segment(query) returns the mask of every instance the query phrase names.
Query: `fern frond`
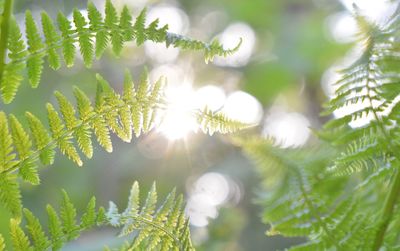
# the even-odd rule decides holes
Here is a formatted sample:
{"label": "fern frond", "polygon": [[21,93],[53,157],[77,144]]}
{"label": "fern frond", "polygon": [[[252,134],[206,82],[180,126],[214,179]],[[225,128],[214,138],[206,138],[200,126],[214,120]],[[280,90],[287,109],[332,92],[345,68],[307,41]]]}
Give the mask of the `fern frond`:
{"label": "fern frond", "polygon": [[79,10],[75,9],[74,8],[73,15],[73,20],[76,27],[76,29],[78,33],[78,38],[80,49],[81,54],[83,58],[84,63],[87,68],[91,67],[93,58],[93,42],[90,35],[89,30],[90,29],[85,26],[87,26],[87,22]]}
{"label": "fern frond", "polygon": [[215,56],[221,56],[225,57],[234,53],[239,49],[242,43],[242,37],[239,41],[235,47],[231,49],[225,50],[218,40],[214,40],[209,44],[203,42],[198,40],[193,40],[177,34],[171,33],[167,33],[166,42],[166,46],[172,45],[179,48],[190,50],[203,50],[205,55],[204,55],[206,63],[213,60]]}
{"label": "fern frond", "polygon": [[[136,91],[129,76],[126,81],[130,86],[125,88],[126,93],[121,96],[113,91],[106,80],[98,75],[98,93],[96,97],[96,104],[94,108],[88,97],[78,87],[74,87],[74,95],[77,101],[77,109],[71,104],[65,96],[58,92],[55,93],[62,117],[52,104],[46,104],[51,135],[40,120],[30,113],[25,113],[29,123],[30,136],[15,116],[10,115],[11,124],[4,113],[0,111],[0,143],[1,147],[0,158],[1,175],[20,169],[20,173],[23,178],[35,184],[39,182],[36,172],[36,163],[38,156],[44,165],[53,164],[54,158],[54,148],[57,147],[62,153],[75,162],[79,166],[83,164],[77,149],[82,151],[88,158],[92,157],[93,149],[91,139],[92,131],[100,145],[107,151],[111,152],[112,148],[109,131],[113,131],[120,138],[125,141],[130,141],[132,134],[132,124],[141,130],[136,133],[147,132],[154,122],[149,120],[149,116],[157,110],[162,101],[163,88],[160,80],[152,88],[148,88],[147,75],[143,75],[141,83]],[[14,147],[18,155],[18,161],[14,152]],[[132,109],[139,106],[141,109]],[[11,134],[9,128],[9,123],[11,127]],[[73,140],[77,142],[76,147]]]}
{"label": "fern frond", "polygon": [[172,191],[166,198],[163,204],[156,211],[157,196],[155,183],[153,184],[142,207],[139,209],[139,185],[135,182],[132,186],[127,207],[123,213],[119,214],[114,203],[110,209],[108,215],[112,215],[115,225],[123,226],[119,236],[125,236],[135,231],[136,233],[135,238],[130,246],[131,249],[144,248],[151,250],[156,250],[159,248],[173,248],[178,245],[181,250],[193,250],[190,239],[190,234],[186,229],[187,220],[183,213],[182,196],[175,198],[175,190]]}
{"label": "fern frond", "polygon": [[14,250],[17,251],[28,251],[32,250],[29,239],[28,238],[24,231],[23,231],[19,225],[17,220],[11,218],[10,223],[10,232]]}
{"label": "fern frond", "polygon": [[[57,16],[57,21],[59,29],[61,33],[62,39],[62,51],[64,60],[67,67],[71,67],[74,65],[75,53],[76,49],[74,44],[75,40],[70,22],[60,11]],[[88,7],[89,15],[90,18],[90,4]],[[31,56],[35,57],[34,55]]]}
{"label": "fern frond", "polygon": [[21,213],[22,208],[21,195],[18,181],[17,180],[17,176],[13,174],[4,174],[0,175],[0,201],[4,206],[7,209],[15,216],[19,216]]}
{"label": "fern frond", "polygon": [[[71,67],[74,63],[76,49],[74,43],[78,41],[80,53],[86,67],[91,67],[95,56],[100,59],[110,41],[114,55],[119,55],[125,42],[134,41],[139,45],[149,40],[159,43],[165,42],[167,46],[171,45],[182,49],[197,50],[204,50],[206,62],[212,59],[215,55],[224,56],[234,53],[239,48],[241,40],[236,48],[226,50],[218,41],[214,40],[210,44],[169,33],[166,26],[159,28],[157,19],[148,26],[145,25],[146,15],[146,8],[134,20],[126,5],[119,14],[111,1],[106,0],[104,18],[93,4],[89,3],[87,8],[88,21],[78,9],[73,10],[73,23],[60,12],[57,17],[57,27],[45,11],[41,15],[41,23],[44,40],[40,37],[39,30],[30,12],[27,11],[25,17],[27,46],[21,38],[20,30],[15,20],[11,20],[8,47],[9,52],[8,56],[9,62],[5,65],[0,85],[0,90],[4,103],[11,103],[23,79],[23,69],[27,68],[29,81],[32,87],[37,87],[40,81],[43,67],[44,57],[46,57],[50,67],[56,70],[61,66],[59,49],[62,49],[62,55],[67,66]],[[97,42],[94,44],[94,37]]]}
{"label": "fern frond", "polygon": [[49,226],[48,226],[52,249],[57,250],[61,249],[61,246],[62,248],[64,242],[65,242],[63,238],[64,234],[62,230],[62,225],[58,215],[54,208],[50,205],[47,205],[46,209],[47,211]]}
{"label": "fern frond", "polygon": [[273,146],[274,141],[251,138],[244,140],[238,140],[244,151],[256,164],[259,171],[265,179],[263,184],[268,193],[265,197],[260,198],[264,207],[263,220],[271,226],[267,233],[268,235],[301,236],[309,237],[309,242],[293,248],[293,250],[323,250],[334,249],[341,250],[358,249],[362,243],[357,242],[355,237],[349,237],[347,233],[361,231],[352,229],[360,217],[350,199],[343,199],[341,189],[348,183],[348,177],[331,177],[322,171],[334,154],[329,148],[314,148],[308,151],[304,150],[280,150]]}
{"label": "fern frond", "polygon": [[[56,48],[52,48],[51,46],[59,41],[61,38],[58,33],[53,23],[53,22],[46,12],[42,12],[41,15],[42,26],[46,44],[48,45],[47,56],[48,62],[50,67],[56,70],[61,67],[60,66],[60,58]],[[34,71],[34,69],[31,70]]]}
{"label": "fern frond", "polygon": [[40,251],[41,250],[46,250],[46,248],[50,245],[50,241],[49,240],[45,234],[39,221],[37,217],[34,216],[32,212],[27,209],[24,209],[24,215],[27,222],[26,224],[26,228],[28,231],[31,237],[34,248],[34,250]]}
{"label": "fern frond", "polygon": [[[96,209],[96,201],[93,197],[89,202],[87,207],[84,211],[80,220],[77,219],[77,213],[75,207],[71,202],[67,193],[63,190],[63,198],[60,210],[60,215],[52,206],[47,205],[48,224],[49,234],[44,231],[45,227],[40,222],[29,210],[24,209],[24,214],[26,221],[25,226],[21,226],[20,222],[15,219],[11,219],[10,224],[10,228],[13,250],[60,250],[66,243],[79,237],[82,232],[93,228],[97,226],[104,226],[109,225],[119,228],[126,229],[129,223],[129,232],[122,231],[123,235],[127,235],[133,231],[138,232],[131,243],[127,245],[125,250],[131,250],[137,247],[143,248],[147,250],[158,250],[165,246],[173,250],[194,250],[191,244],[190,238],[190,234],[187,227],[187,220],[183,213],[182,197],[175,198],[175,189],[166,197],[165,201],[156,211],[157,195],[154,184],[148,193],[146,201],[139,212],[139,186],[136,181],[131,188],[131,193],[126,210],[120,215],[114,203],[110,203],[110,207],[106,215],[103,208]],[[0,250],[5,248],[4,241],[0,235]]]}
{"label": "fern frond", "polygon": [[40,77],[42,72],[44,62],[42,56],[39,52],[43,49],[45,45],[43,44],[36,24],[31,12],[28,9],[25,14],[25,19],[26,35],[28,46],[28,50],[30,54],[35,54],[35,55],[27,59],[28,76],[30,84],[33,88],[37,87],[40,81]]}
{"label": "fern frond", "polygon": [[220,112],[214,112],[209,109],[206,106],[202,111],[198,111],[196,115],[198,125],[204,133],[208,133],[212,135],[216,132],[225,134],[227,133],[231,133],[251,127],[252,125],[247,124],[237,120],[230,119],[224,114]]}
{"label": "fern frond", "polygon": [[13,63],[7,63],[4,67],[0,84],[0,89],[2,97],[4,103],[8,104],[13,100],[18,89],[23,79],[22,72],[25,68],[25,63],[18,60],[21,58],[25,58],[28,54],[25,48],[25,45],[22,39],[22,35],[19,27],[15,19],[11,19],[10,24],[10,29],[7,46],[8,50],[9,50],[8,57]]}

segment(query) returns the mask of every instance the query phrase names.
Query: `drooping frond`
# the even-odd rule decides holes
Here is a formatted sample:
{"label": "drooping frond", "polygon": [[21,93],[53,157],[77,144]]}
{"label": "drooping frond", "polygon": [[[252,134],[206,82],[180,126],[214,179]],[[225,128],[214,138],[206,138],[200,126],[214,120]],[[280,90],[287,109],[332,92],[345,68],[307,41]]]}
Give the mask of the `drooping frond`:
{"label": "drooping frond", "polygon": [[291,237],[308,237],[308,241],[289,250],[365,250],[372,245],[372,240],[366,240],[365,236],[373,235],[376,229],[376,225],[366,212],[359,212],[358,208],[363,206],[354,198],[342,194],[348,183],[348,177],[332,177],[323,171],[326,166],[334,155],[334,151],[330,148],[326,149],[320,147],[304,150],[295,149],[291,150],[284,150],[276,148],[273,141],[254,138],[238,141],[243,148],[247,156],[255,162],[257,169],[264,177],[263,186],[265,190],[259,199],[264,208],[263,220],[270,225],[267,235],[281,235]]}
{"label": "drooping frond", "polygon": [[[110,202],[110,206],[107,212],[103,207],[96,208],[96,201],[94,197],[90,199],[85,210],[79,214],[80,218],[77,217],[77,210],[70,200],[68,194],[64,191],[59,213],[52,206],[47,205],[47,224],[46,228],[33,213],[27,209],[23,210],[26,224],[20,224],[19,220],[11,219],[10,224],[10,229],[12,245],[13,249],[22,251],[31,250],[59,250],[70,241],[78,238],[82,232],[101,226],[109,226],[120,228],[121,232],[120,236],[124,236],[136,232],[131,243],[127,245],[125,250],[183,250],[185,251],[194,250],[191,243],[188,225],[188,219],[185,217],[183,208],[182,195],[176,196],[174,190],[167,196],[162,204],[157,207],[157,194],[154,183],[144,202],[140,204],[139,186],[136,181],[132,187],[128,201],[128,205],[123,213],[118,213],[118,209],[114,203]],[[5,250],[4,238],[0,235],[0,250]],[[48,228],[48,234],[43,230]]]}
{"label": "drooping frond", "polygon": [[234,49],[225,49],[216,39],[210,44],[167,32],[169,26],[158,27],[158,20],[154,20],[150,25],[146,26],[146,8],[134,19],[125,5],[120,14],[109,0],[105,4],[104,18],[96,8],[93,3],[89,3],[87,8],[88,18],[85,18],[79,10],[73,10],[72,21],[59,12],[56,22],[52,20],[45,11],[41,15],[41,29],[44,39],[41,38],[40,30],[30,11],[26,11],[25,20],[27,44],[21,38],[21,32],[15,20],[11,20],[8,44],[8,56],[9,60],[4,67],[3,76],[0,82],[0,90],[4,103],[10,103],[13,99],[24,76],[23,71],[26,67],[28,74],[28,79],[32,87],[37,87],[40,82],[44,61],[43,57],[47,57],[48,66],[56,70],[61,66],[60,53],[64,59],[65,63],[68,67],[73,66],[76,51],[75,44],[79,44],[79,50],[86,67],[91,67],[95,56],[99,59],[109,44],[116,55],[120,54],[125,42],[134,41],[139,45],[149,40],[159,43],[165,42],[167,46],[172,46],[184,49],[204,51],[206,61],[212,60],[215,55],[225,56],[233,53],[239,48],[241,41]]}

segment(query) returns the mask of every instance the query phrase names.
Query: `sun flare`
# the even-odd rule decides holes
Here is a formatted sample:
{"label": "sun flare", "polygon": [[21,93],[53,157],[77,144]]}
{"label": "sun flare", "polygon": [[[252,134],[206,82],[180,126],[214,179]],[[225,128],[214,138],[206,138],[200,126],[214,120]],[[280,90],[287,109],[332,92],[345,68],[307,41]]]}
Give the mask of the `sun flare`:
{"label": "sun flare", "polygon": [[190,85],[183,85],[177,86],[168,87],[166,91],[166,96],[168,104],[164,117],[159,130],[170,140],[176,140],[184,138],[191,132],[196,131],[197,127],[196,121],[192,113],[195,108],[196,110],[195,93]]}

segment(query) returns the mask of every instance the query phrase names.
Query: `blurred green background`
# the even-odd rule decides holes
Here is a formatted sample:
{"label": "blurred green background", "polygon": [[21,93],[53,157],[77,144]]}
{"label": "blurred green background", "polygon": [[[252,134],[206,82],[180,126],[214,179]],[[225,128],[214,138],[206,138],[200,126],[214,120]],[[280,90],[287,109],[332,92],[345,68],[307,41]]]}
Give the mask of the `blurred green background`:
{"label": "blurred green background", "polygon": [[[0,103],[0,109],[16,115],[23,120],[24,112],[28,110],[44,119],[46,102],[55,102],[53,91],[59,90],[72,100],[72,85],[76,85],[88,93],[95,94],[95,73],[101,73],[117,90],[121,90],[124,69],[128,68],[137,80],[144,66],[148,67],[152,79],[164,74],[172,88],[171,101],[180,104],[186,102],[181,98],[187,94],[181,87],[189,87],[191,93],[215,110],[221,109],[232,117],[259,124],[253,130],[262,137],[268,135],[277,136],[285,147],[300,146],[315,139],[307,128],[319,128],[327,118],[320,117],[321,105],[327,98],[335,73],[332,66],[339,64],[353,44],[356,27],[351,18],[351,1],[327,0],[178,0],[174,1],[138,0],[112,0],[118,7],[126,3],[135,14],[147,5],[149,21],[159,17],[162,24],[169,23],[171,31],[207,41],[217,37],[228,47],[233,47],[242,36],[243,44],[238,53],[226,59],[216,58],[213,63],[205,64],[202,53],[196,52],[183,52],[150,42],[139,48],[132,44],[128,45],[118,60],[110,51],[90,69],[85,69],[81,60],[77,59],[74,67],[57,71],[46,68],[39,88],[31,90],[25,82],[13,104],[6,106]],[[92,195],[96,196],[100,205],[107,206],[109,199],[124,207],[130,186],[137,179],[143,187],[142,191],[149,188],[153,181],[157,181],[160,197],[175,187],[187,197],[187,214],[192,218],[193,241],[200,250],[281,250],[303,240],[266,236],[265,232],[268,227],[260,222],[261,210],[255,200],[260,180],[252,165],[242,155],[239,149],[230,143],[229,138],[218,135],[207,136],[200,133],[174,134],[170,132],[155,130],[127,145],[114,137],[114,153],[108,154],[96,145],[93,159],[85,161],[83,168],[78,168],[66,158],[58,155],[54,165],[41,170],[42,185],[38,186],[22,185],[24,205],[43,218],[47,202],[57,205],[61,197],[60,189],[67,190],[73,200],[81,210]],[[22,26],[24,13],[29,8],[37,19],[43,9],[55,18],[58,11],[69,15],[73,8],[85,9],[88,2],[75,0],[15,0],[14,14]],[[106,229],[88,233],[68,246],[64,250],[99,250],[105,244],[111,246],[119,244],[115,240],[116,232]],[[393,1],[356,1],[373,18],[381,18],[380,13],[392,9]],[[0,209],[0,232],[7,233],[8,218],[5,210]],[[94,0],[95,5],[103,10],[104,1]],[[181,127],[172,123],[172,130]]]}

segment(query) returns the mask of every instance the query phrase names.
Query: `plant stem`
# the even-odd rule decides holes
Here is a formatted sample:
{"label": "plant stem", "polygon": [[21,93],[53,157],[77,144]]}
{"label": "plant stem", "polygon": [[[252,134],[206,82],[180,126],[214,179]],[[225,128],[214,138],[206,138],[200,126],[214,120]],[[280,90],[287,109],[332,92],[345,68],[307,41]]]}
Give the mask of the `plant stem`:
{"label": "plant stem", "polygon": [[400,173],[398,170],[395,175],[393,184],[391,188],[388,196],[385,202],[382,217],[382,223],[376,234],[372,250],[377,251],[379,250],[383,242],[385,233],[387,229],[391,219],[393,212],[395,206],[398,198],[398,195],[400,191]]}
{"label": "plant stem", "polygon": [[6,57],[8,39],[9,31],[9,22],[12,14],[13,0],[5,0],[4,9],[2,14],[1,25],[0,30],[1,28],[0,41],[0,82],[1,80],[3,75]]}

